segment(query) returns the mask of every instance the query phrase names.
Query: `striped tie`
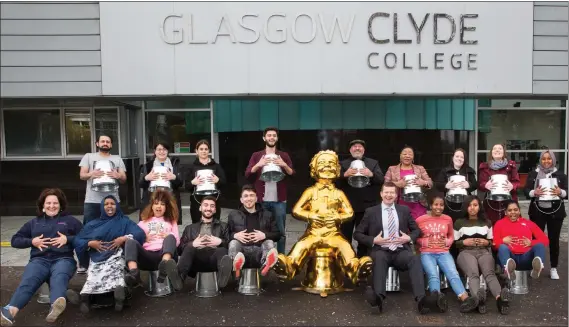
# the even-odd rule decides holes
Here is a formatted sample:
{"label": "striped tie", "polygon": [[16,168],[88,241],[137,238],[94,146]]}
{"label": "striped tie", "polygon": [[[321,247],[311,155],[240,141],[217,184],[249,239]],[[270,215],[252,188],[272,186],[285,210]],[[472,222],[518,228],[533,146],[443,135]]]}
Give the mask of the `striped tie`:
{"label": "striped tie", "polygon": [[[393,212],[393,208],[387,208],[388,212],[388,237],[391,239],[395,237],[396,233],[395,218]],[[389,249],[393,251],[397,249],[397,245],[393,243],[389,245]]]}

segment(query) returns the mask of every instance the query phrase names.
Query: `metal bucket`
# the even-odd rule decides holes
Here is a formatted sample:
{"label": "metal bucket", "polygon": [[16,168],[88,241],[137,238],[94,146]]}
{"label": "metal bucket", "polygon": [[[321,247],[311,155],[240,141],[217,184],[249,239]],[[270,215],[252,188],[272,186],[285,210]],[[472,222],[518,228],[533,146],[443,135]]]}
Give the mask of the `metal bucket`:
{"label": "metal bucket", "polygon": [[144,293],[148,296],[153,297],[165,297],[171,295],[173,292],[173,288],[171,282],[167,276],[163,283],[156,282],[159,275],[159,271],[157,270],[155,271],[150,271],[148,275],[148,290]]}
{"label": "metal bucket", "polygon": [[531,271],[522,271],[516,270],[515,273],[515,279],[511,280],[510,283],[510,293],[518,295],[521,295],[529,293],[528,276],[530,272]]}
{"label": "metal bucket", "polygon": [[202,298],[207,298],[214,297],[219,295],[219,289],[217,281],[217,272],[198,272],[196,277],[195,292],[195,296]]}
{"label": "metal bucket", "polygon": [[496,201],[506,201],[511,199],[511,195],[509,191],[508,191],[503,184],[508,181],[508,176],[503,174],[496,174],[491,176],[491,181],[495,183],[496,187],[492,190],[490,190],[489,196],[489,200]]}
{"label": "metal bucket", "polygon": [[117,191],[119,186],[117,180],[106,175],[115,169],[113,162],[109,160],[101,160],[95,162],[94,167],[95,170],[99,169],[105,173],[105,175],[101,177],[93,179],[91,186],[91,190],[98,192],[113,192]]}
{"label": "metal bucket", "polygon": [[[171,185],[170,181],[166,179],[162,179],[162,177],[161,176],[158,180],[152,181],[150,182],[149,189],[148,187],[149,192],[153,192],[159,189],[170,191],[171,191]],[[168,168],[164,166],[155,166],[152,170],[156,173],[161,174],[159,175],[166,174],[170,171]]]}
{"label": "metal bucket", "polygon": [[539,197],[539,201],[552,201],[561,200],[558,196],[553,194],[552,192],[558,184],[557,178],[542,178],[544,179],[539,179],[539,184],[540,188],[545,188],[546,190],[544,194]]}
{"label": "metal bucket", "polygon": [[389,292],[396,292],[400,291],[400,283],[398,271],[393,268],[394,267],[389,267],[387,276],[386,281],[386,291]]}
{"label": "metal bucket", "polygon": [[362,188],[368,185],[369,183],[369,177],[366,176],[361,173],[361,169],[362,170],[366,168],[365,163],[361,160],[357,159],[353,161],[352,161],[349,167],[358,171],[355,175],[349,177],[348,180],[348,184],[353,187],[356,188]]}
{"label": "metal bucket", "polygon": [[[458,188],[453,188],[448,191],[446,196],[446,200],[449,202],[454,203],[463,203],[465,197],[468,195],[467,190],[461,187],[456,187]],[[449,181],[453,182],[458,183],[466,181],[466,180],[465,176],[461,175],[454,175],[450,177]]]}
{"label": "metal bucket", "polygon": [[37,302],[41,304],[50,304],[50,291],[49,287],[47,283],[43,283],[45,284],[42,284],[38,292],[38,295]]}
{"label": "metal bucket", "polygon": [[409,182],[417,178],[416,175],[412,174],[410,175],[406,175],[404,178],[407,184],[406,185],[403,190],[402,195],[402,200],[406,201],[407,202],[418,202],[423,198],[423,194],[420,186],[419,186],[415,184],[409,184]]}
{"label": "metal bucket", "polygon": [[268,162],[262,169],[260,180],[267,182],[278,182],[284,179],[285,175],[283,172],[281,167],[272,162],[280,156],[273,154],[265,154],[265,158]]}
{"label": "metal bucket", "polygon": [[210,169],[202,169],[204,170],[199,170],[196,172],[196,176],[197,176],[204,179],[204,183],[200,185],[196,185],[194,194],[198,196],[202,196],[213,195],[218,193],[217,187],[215,183],[208,181],[208,178],[214,175],[214,171]]}
{"label": "metal bucket", "polygon": [[261,293],[259,269],[255,268],[249,268],[241,270],[241,276],[239,282],[238,293],[245,295],[258,295]]}

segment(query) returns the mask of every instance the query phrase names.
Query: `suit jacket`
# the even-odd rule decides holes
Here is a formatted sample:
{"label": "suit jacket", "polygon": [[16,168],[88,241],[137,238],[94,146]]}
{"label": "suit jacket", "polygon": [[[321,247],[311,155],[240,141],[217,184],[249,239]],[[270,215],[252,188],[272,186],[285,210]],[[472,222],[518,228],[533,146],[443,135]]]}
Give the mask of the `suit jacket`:
{"label": "suit jacket", "polygon": [[[365,212],[361,222],[357,227],[354,233],[354,239],[358,241],[358,243],[366,246],[372,250],[370,251],[375,251],[383,249],[382,247],[373,243],[374,238],[381,232],[383,231],[383,221],[382,208],[381,204],[368,208]],[[409,235],[413,244],[419,236],[421,232],[413,217],[411,216],[410,209],[406,206],[394,204],[399,223],[399,230]],[[406,243],[402,247],[410,251],[412,250],[410,243]],[[385,236],[386,232],[383,232],[382,236]]]}

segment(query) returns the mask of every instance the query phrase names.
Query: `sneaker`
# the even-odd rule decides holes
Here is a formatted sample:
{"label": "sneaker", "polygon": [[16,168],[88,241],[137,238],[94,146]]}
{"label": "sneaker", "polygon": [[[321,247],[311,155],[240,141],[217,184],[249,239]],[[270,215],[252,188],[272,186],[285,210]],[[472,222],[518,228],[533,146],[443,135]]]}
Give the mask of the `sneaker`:
{"label": "sneaker", "polygon": [[51,309],[49,313],[46,318],[47,322],[51,323],[55,322],[62,312],[65,310],[66,306],[66,299],[63,297],[58,297],[54,302],[51,307]]}
{"label": "sneaker", "polygon": [[478,308],[478,312],[482,314],[484,314],[487,312],[486,301],[486,290],[484,289],[479,289],[478,294],[477,296],[479,301]]}
{"label": "sneaker", "polygon": [[162,260],[160,263],[158,268],[159,272],[159,277],[157,278],[157,282],[160,283],[164,282],[166,277],[168,277],[175,291],[180,291],[183,287],[183,283],[178,272],[177,263],[172,259],[167,260]]}
{"label": "sneaker", "polygon": [[553,280],[559,280],[560,278],[559,276],[556,268],[551,268],[550,271],[550,278]]}
{"label": "sneaker", "polygon": [[462,302],[460,306],[460,311],[461,313],[465,313],[470,312],[478,307],[479,302],[478,298],[471,296],[470,296],[463,301]]}
{"label": "sneaker", "polygon": [[133,269],[128,271],[125,275],[125,282],[128,286],[133,288],[136,287],[142,283],[140,277],[140,273],[138,269]]}
{"label": "sneaker", "polygon": [[511,258],[509,258],[506,263],[504,267],[504,272],[509,280],[514,280],[515,278],[515,273],[516,265],[515,261]]}
{"label": "sneaker", "polygon": [[436,291],[435,291],[430,295],[435,298],[434,299],[436,304],[437,309],[442,313],[446,312],[448,309],[448,301],[447,301],[445,296],[442,292]]}
{"label": "sneaker", "polygon": [[124,305],[125,297],[126,299],[125,288],[122,286],[117,286],[114,291],[115,309],[115,311],[119,312],[123,310]]}
{"label": "sneaker", "polygon": [[239,252],[235,257],[233,260],[233,269],[235,272],[235,276],[236,278],[240,278],[240,273],[242,268],[243,268],[245,261],[245,256],[242,254],[244,253]]}
{"label": "sneaker", "polygon": [[498,311],[503,315],[507,315],[509,312],[509,299],[510,293],[508,289],[507,288],[503,288],[496,302],[497,303]]}
{"label": "sneaker", "polygon": [[1,316],[0,325],[3,326],[11,326],[14,322],[14,318],[10,312],[8,308],[8,306],[1,308]]}
{"label": "sneaker", "polygon": [[278,251],[274,248],[270,250],[269,250],[268,254],[267,254],[265,262],[262,268],[261,274],[262,276],[266,276],[269,272],[272,267],[277,263],[278,259]]}
{"label": "sneaker", "polygon": [[535,257],[532,261],[532,268],[533,268],[530,275],[533,279],[535,279],[539,278],[540,275],[542,270],[543,270],[543,265],[542,261],[540,257]]}
{"label": "sneaker", "polygon": [[224,288],[228,283],[231,276],[232,266],[232,261],[230,256],[226,255],[224,255],[220,261],[218,265],[218,287],[220,288]]}
{"label": "sneaker", "polygon": [[80,294],[75,291],[71,289],[68,289],[66,292],[66,297],[68,302],[74,305],[78,305],[81,303],[81,299]]}
{"label": "sneaker", "polygon": [[87,272],[87,268],[82,267],[78,267],[76,273],[79,274],[86,274]]}

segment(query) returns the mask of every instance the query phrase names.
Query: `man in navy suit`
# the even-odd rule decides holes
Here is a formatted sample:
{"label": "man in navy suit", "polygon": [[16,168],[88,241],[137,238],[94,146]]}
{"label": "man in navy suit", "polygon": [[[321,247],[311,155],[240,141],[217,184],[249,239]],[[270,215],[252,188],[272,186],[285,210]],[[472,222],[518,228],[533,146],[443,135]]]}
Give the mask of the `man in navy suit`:
{"label": "man in navy suit", "polygon": [[415,299],[418,304],[418,309],[421,314],[429,313],[429,308],[425,295],[424,276],[420,258],[414,254],[411,247],[413,243],[420,235],[420,230],[411,215],[408,207],[395,204],[397,196],[397,187],[391,182],[385,182],[380,193],[383,203],[366,209],[363,217],[354,234],[354,239],[371,249],[370,254],[373,260],[373,286],[366,291],[367,302],[373,307],[377,306],[382,313],[383,303],[386,296],[386,277],[390,266],[399,271],[408,270]]}

